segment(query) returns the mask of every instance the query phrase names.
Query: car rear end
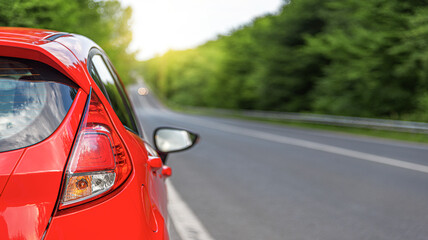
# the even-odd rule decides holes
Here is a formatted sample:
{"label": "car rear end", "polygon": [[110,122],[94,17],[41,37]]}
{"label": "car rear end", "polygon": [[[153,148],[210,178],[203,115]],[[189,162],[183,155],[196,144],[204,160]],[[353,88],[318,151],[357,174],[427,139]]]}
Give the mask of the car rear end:
{"label": "car rear end", "polygon": [[[163,216],[156,209],[156,204],[150,196],[147,187],[147,153],[142,140],[121,125],[102,93],[88,74],[86,63],[82,61],[64,45],[57,42],[46,32],[29,33],[24,30],[15,31],[0,36],[0,239],[145,239],[167,239]],[[86,44],[92,45],[88,39]]]}

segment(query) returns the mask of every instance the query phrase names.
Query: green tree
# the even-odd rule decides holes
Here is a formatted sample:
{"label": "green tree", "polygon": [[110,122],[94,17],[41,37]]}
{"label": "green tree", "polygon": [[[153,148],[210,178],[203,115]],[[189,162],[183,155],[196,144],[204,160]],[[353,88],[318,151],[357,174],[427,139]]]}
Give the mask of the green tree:
{"label": "green tree", "polygon": [[399,1],[380,0],[366,1],[351,0],[343,1],[330,0],[326,1],[327,7],[324,11],[324,19],[328,24],[325,31],[308,39],[308,45],[305,52],[321,54],[330,64],[323,66],[323,76],[318,80],[313,106],[316,111],[327,113],[360,116],[391,116],[395,117],[414,110],[414,96],[416,89],[413,74],[409,72],[400,75],[394,71],[404,59],[402,55],[393,53],[392,49],[403,43],[402,34],[407,28],[407,18],[412,12],[410,6]]}
{"label": "green tree", "polygon": [[428,120],[428,0],[418,0],[401,1],[395,0],[374,0],[370,1],[350,0],[296,0],[289,3],[285,1],[278,13],[257,18],[250,23],[197,48],[185,51],[174,51],[144,63],[144,76],[162,95],[178,104],[241,109],[257,109],[302,112],[313,112],[344,115]]}
{"label": "green tree", "polygon": [[48,29],[65,32],[77,33],[89,37],[100,45],[107,53],[125,82],[128,83],[131,81],[129,74],[134,66],[135,58],[135,53],[129,52],[128,47],[132,39],[129,22],[132,12],[131,7],[123,8],[117,0],[100,1],[92,0],[75,0],[71,1],[63,0],[16,0],[12,1],[0,1],[0,26],[24,27]]}

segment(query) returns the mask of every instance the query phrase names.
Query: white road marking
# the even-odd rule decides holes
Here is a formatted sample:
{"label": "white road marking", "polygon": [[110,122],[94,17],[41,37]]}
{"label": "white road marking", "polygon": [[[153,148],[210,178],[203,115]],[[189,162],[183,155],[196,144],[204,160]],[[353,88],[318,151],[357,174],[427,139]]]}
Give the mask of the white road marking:
{"label": "white road marking", "polygon": [[[359,135],[358,136],[350,134],[351,133],[339,133],[337,132],[333,135],[329,133],[328,133],[327,137],[333,137],[339,139],[350,140],[369,143],[382,144],[380,145],[394,146],[404,148],[409,148],[421,150],[428,150],[428,145],[424,143],[415,143],[417,142],[412,143],[398,142],[401,140],[383,139],[383,141],[379,141],[379,138],[375,137]],[[311,132],[312,135],[319,136],[326,136],[326,133],[316,132]]]}
{"label": "white road marking", "polygon": [[297,146],[326,152],[359,159],[378,163],[401,168],[427,173],[428,173],[428,166],[404,161],[400,160],[357,151],[320,143],[300,139],[277,135],[255,130],[222,124],[206,120],[200,120],[195,118],[191,123],[197,125],[223,131],[237,134],[261,139],[274,142]]}
{"label": "white road marking", "polygon": [[171,219],[176,229],[178,234],[182,240],[214,240],[193,212],[189,207],[182,199],[169,180],[166,181],[169,201],[168,204],[168,210],[170,214]]}
{"label": "white road marking", "polygon": [[[372,143],[390,146],[395,146],[405,148],[409,148],[421,150],[428,150],[428,145],[424,143],[418,143],[414,142],[412,143],[400,142],[400,140],[384,139],[381,141],[376,137],[360,135],[354,135],[350,133],[331,132],[327,132],[327,130],[315,130],[303,129],[306,133],[314,136],[329,137],[339,139],[349,140],[363,142]],[[270,129],[275,129],[276,125],[272,125]],[[302,131],[302,127],[293,130]],[[258,123],[253,123],[256,124]]]}

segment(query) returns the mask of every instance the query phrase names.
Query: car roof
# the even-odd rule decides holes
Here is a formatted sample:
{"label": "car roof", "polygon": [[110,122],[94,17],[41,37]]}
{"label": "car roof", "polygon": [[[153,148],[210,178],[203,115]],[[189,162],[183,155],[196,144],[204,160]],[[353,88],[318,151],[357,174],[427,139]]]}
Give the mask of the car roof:
{"label": "car roof", "polygon": [[0,27],[0,55],[8,57],[25,58],[43,62],[55,68],[70,78],[75,82],[87,93],[92,84],[88,76],[87,67],[87,59],[90,49],[95,47],[102,51],[100,47],[91,40],[85,37],[80,35],[41,29],[10,27]]}
{"label": "car roof", "polygon": [[43,39],[49,36],[57,34],[59,32],[49,30],[37,29],[22,28],[12,27],[0,27],[0,39],[30,43],[30,44]]}

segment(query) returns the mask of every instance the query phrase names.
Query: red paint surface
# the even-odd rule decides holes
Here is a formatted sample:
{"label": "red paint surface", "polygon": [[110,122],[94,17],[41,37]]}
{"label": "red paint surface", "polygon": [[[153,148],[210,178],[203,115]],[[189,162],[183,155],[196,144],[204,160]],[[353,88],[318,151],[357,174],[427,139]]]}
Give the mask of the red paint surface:
{"label": "red paint surface", "polygon": [[170,177],[172,174],[172,169],[168,166],[163,166],[162,171],[162,175],[164,175],[166,177]]}
{"label": "red paint surface", "polygon": [[1,197],[4,187],[9,179],[10,175],[18,162],[24,151],[23,149],[18,149],[20,150],[11,151],[0,154],[0,195]]}

